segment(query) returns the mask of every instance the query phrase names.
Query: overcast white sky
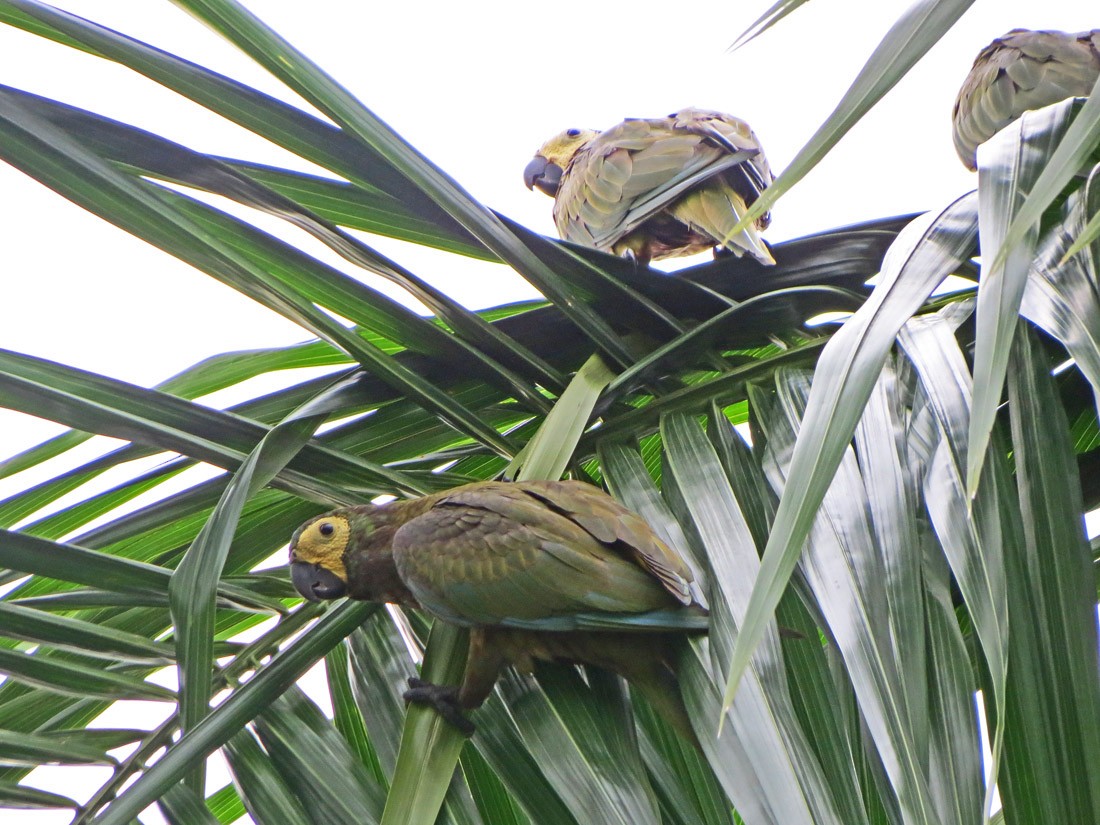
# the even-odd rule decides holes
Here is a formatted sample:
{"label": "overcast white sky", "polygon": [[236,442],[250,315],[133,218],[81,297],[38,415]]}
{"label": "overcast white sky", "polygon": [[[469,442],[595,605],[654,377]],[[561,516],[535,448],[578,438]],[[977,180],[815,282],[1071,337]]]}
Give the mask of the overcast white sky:
{"label": "overcast white sky", "polygon": [[[747,119],[760,137],[774,169],[779,172],[826,117],[884,32],[909,4],[906,0],[816,0],[734,55],[725,48],[772,0],[670,2],[590,0],[575,5],[502,2],[381,4],[332,0],[245,0],[247,6],[295,44],[483,202],[539,231],[553,234],[549,199],[523,188],[521,170],[544,139],[566,127],[606,128],[625,117],[658,116],[690,104],[723,110]],[[0,163],[0,229],[5,255],[0,346],[146,385],[153,384],[216,352],[301,342],[309,333],[79,209]],[[858,221],[941,206],[976,184],[952,151],[949,117],[954,95],[977,50],[1012,27],[1080,30],[1100,25],[1094,0],[978,0],[958,26],[773,212],[772,242]],[[147,128],[202,151],[301,167],[277,149],[126,70],[0,26],[0,81]],[[174,5],[154,0],[73,1],[56,4],[290,100],[278,84]],[[378,248],[476,308],[532,296],[529,286],[504,268],[379,240]],[[59,431],[58,426],[0,409],[0,459]],[[50,825],[69,821],[66,814],[21,812],[4,821]],[[71,770],[57,785],[48,775],[36,775],[36,784],[74,795]],[[0,498],[30,482],[18,478],[0,483]],[[350,266],[318,251],[346,272]]]}

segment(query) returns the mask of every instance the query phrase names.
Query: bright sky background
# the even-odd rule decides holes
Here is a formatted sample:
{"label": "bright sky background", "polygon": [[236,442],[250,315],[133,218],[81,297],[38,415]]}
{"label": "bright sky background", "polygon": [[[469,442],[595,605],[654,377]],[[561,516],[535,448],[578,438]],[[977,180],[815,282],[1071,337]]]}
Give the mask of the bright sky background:
{"label": "bright sky background", "polygon": [[[245,0],[247,6],[318,63],[481,201],[539,231],[553,235],[549,199],[522,187],[521,170],[543,140],[566,127],[606,128],[626,117],[653,117],[690,105],[727,111],[751,122],[778,174],[832,109],[879,39],[910,3],[906,0],[816,0],[736,54],[725,50],[772,0],[670,2],[589,0],[575,4],[504,2],[380,4],[342,0]],[[0,346],[149,386],[210,355],[231,350],[291,344],[310,337],[304,330],[80,209],[0,163],[0,220],[5,256]],[[953,153],[949,115],[958,86],[980,47],[1013,27],[1079,30],[1100,25],[1094,0],[979,0],[954,29],[818,168],[777,205],[767,237],[773,242],[862,220],[941,207],[976,184]],[[8,28],[0,27],[0,82],[130,122],[202,151],[305,169],[302,162],[126,70]],[[292,101],[280,85],[189,16],[164,0],[71,1],[57,5]],[[367,241],[475,308],[533,296],[531,288],[508,269],[379,239]],[[0,409],[0,459],[60,431],[59,426]],[[30,784],[83,798],[73,784],[94,768],[37,771]],[[64,812],[8,812],[3,821],[39,825],[69,822]],[[31,483],[31,478],[0,481],[0,499]],[[348,272],[352,267],[304,241],[302,245]]]}

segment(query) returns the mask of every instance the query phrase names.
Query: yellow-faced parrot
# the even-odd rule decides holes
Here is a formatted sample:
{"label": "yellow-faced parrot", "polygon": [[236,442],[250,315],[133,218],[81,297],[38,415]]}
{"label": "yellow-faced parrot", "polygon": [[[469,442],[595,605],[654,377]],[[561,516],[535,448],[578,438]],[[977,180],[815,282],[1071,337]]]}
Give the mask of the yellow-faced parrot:
{"label": "yellow-faced parrot", "polygon": [[980,52],[957,97],[953,112],[953,135],[956,151],[968,169],[976,170],[976,148],[1027,111],[1039,109],[1065,99],[1089,95],[1100,73],[1100,29],[1075,33],[1014,29],[991,43]]}
{"label": "yellow-faced parrot", "polygon": [[307,599],[353,598],[422,608],[440,619],[470,628],[470,645],[464,677],[459,688],[433,685],[412,679],[405,699],[430,704],[465,733],[474,730],[461,711],[480,707],[507,664],[529,673],[535,660],[570,662],[606,668],[623,676],[691,741],[695,740],[680,694],[673,661],[684,632],[706,630],[706,612],[692,599],[690,568],[641,518],[592,485],[574,481],[478,482],[413,500],[342,508],[309,520],[296,531],[290,543],[290,570],[295,588]]}
{"label": "yellow-faced parrot", "polygon": [[629,119],[603,132],[570,128],[546,142],[525,169],[523,178],[528,188],[536,187],[555,198],[553,215],[560,236],[568,241],[620,255],[627,254],[642,264],[658,259],[688,255],[718,246],[739,256],[747,252],[763,264],[774,264],[774,258],[758,234],[771,222],[767,213],[731,238],[731,230],[774,178],[758,138],[745,121],[714,111],[686,108],[661,119]]}

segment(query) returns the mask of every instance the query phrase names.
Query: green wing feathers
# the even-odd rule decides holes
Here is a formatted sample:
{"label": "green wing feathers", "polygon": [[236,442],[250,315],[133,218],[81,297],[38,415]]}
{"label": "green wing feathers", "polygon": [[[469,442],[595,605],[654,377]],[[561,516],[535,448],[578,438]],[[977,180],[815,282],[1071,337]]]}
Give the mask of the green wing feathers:
{"label": "green wing feathers", "polygon": [[1100,29],[1075,33],[1016,29],[996,39],[979,53],[959,92],[953,111],[953,139],[959,157],[969,169],[976,169],[976,148],[1027,111],[1039,109],[1068,98],[1088,96],[1100,74]]}
{"label": "green wing feathers", "polygon": [[[721,113],[689,107],[664,118],[627,120],[603,132],[596,132],[579,147],[573,145],[555,195],[554,217],[559,233],[565,240],[619,254],[629,251],[642,261],[692,254],[721,245],[739,255],[747,252],[766,264],[775,263],[758,234],[769,224],[767,214],[730,240],[730,230],[774,178],[758,138],[744,121]],[[540,152],[561,160],[558,149],[569,141],[567,132],[547,142]]]}
{"label": "green wing feathers", "polygon": [[556,482],[545,484],[479,484],[444,495],[428,511],[407,522],[394,534],[393,553],[399,574],[419,601],[430,611],[450,621],[467,625],[508,624],[537,627],[539,622],[587,612],[640,613],[689,603],[690,572],[679,558],[654,536],[644,521],[589,484]]}

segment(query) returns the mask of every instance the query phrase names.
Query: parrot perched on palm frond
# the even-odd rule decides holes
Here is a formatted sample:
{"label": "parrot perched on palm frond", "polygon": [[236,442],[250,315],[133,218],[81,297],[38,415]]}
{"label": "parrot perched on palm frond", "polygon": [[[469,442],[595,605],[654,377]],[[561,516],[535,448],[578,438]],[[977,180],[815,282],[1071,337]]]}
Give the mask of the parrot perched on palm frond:
{"label": "parrot perched on palm frond", "polygon": [[423,608],[442,620],[471,628],[465,676],[458,689],[411,680],[406,699],[430,704],[467,734],[474,729],[461,712],[481,706],[502,669],[509,664],[529,673],[535,660],[574,662],[606,668],[628,679],[688,740],[696,742],[681,698],[673,664],[682,633],[706,631],[706,612],[691,596],[692,573],[681,557],[660,540],[645,521],[594,486],[575,481],[479,482],[412,500],[341,508],[309,520],[296,531],[290,543],[290,573],[297,591],[310,600],[347,597]]}
{"label": "parrot perched on palm frond", "polygon": [[524,180],[529,189],[535,187],[555,198],[553,215],[560,236],[568,241],[620,255],[628,254],[644,265],[651,260],[688,255],[718,247],[739,256],[747,252],[764,265],[775,261],[759,234],[771,221],[767,213],[733,236],[730,232],[763,190],[773,182],[773,175],[757,136],[743,120],[714,111],[686,108],[664,118],[627,120],[603,132],[570,128],[545,143],[525,169]]}
{"label": "parrot perched on palm frond", "polygon": [[1075,33],[1014,29],[991,43],[981,51],[960,90],[953,109],[953,138],[958,155],[970,170],[976,169],[976,148],[1027,111],[1039,109],[1068,98],[1088,96],[1100,75],[1100,29]]}

